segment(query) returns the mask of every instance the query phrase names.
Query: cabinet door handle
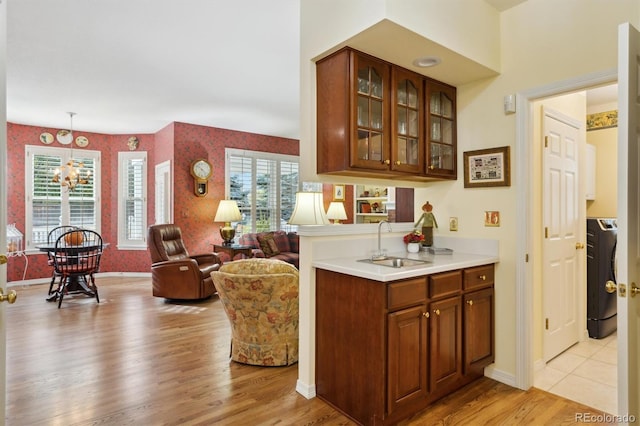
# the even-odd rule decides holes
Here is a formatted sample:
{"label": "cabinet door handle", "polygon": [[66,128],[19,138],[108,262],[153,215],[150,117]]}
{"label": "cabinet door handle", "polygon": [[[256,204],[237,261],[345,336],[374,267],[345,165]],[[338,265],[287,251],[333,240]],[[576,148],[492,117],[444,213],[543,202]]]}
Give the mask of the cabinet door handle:
{"label": "cabinet door handle", "polygon": [[388,165],[390,164],[390,160],[388,159],[382,161],[384,165],[385,164]]}
{"label": "cabinet door handle", "polygon": [[433,164],[429,166],[429,169],[433,170],[434,168],[435,170],[435,166]]}
{"label": "cabinet door handle", "polygon": [[487,280],[486,279],[486,275],[480,275],[478,278],[483,281]]}
{"label": "cabinet door handle", "polygon": [[400,165],[401,163],[401,161],[400,160],[396,160],[395,163],[395,165]]}
{"label": "cabinet door handle", "polygon": [[423,313],[422,312],[422,316],[426,317],[424,318],[429,318],[430,316],[429,312],[428,311]]}
{"label": "cabinet door handle", "polygon": [[434,312],[435,314],[439,316],[440,315],[440,311],[439,309],[435,309]]}
{"label": "cabinet door handle", "polygon": [[473,306],[473,300],[467,300],[467,301],[466,303],[471,306]]}

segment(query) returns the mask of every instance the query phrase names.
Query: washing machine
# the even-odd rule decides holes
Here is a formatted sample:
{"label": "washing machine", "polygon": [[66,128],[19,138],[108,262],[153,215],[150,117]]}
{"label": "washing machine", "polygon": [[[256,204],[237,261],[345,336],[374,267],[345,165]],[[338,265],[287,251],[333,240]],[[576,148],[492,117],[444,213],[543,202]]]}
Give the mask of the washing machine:
{"label": "washing machine", "polygon": [[607,336],[617,330],[617,298],[616,293],[607,293],[605,287],[607,281],[616,281],[615,273],[617,232],[616,218],[587,218],[587,225],[586,239],[587,247],[587,326],[589,337],[599,339]]}

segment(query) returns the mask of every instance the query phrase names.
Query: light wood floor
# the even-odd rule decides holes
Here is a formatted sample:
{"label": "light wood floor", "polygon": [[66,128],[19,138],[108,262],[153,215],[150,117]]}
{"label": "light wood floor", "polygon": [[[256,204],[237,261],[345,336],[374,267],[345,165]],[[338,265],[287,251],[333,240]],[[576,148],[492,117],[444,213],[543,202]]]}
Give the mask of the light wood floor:
{"label": "light wood floor", "polygon": [[[45,302],[47,286],[11,287],[18,292],[18,301],[7,307],[7,425],[91,425],[349,425],[353,423],[317,398],[308,400],[295,392],[298,366],[266,368],[248,366],[229,361],[229,325],[217,296],[200,303],[170,304],[151,296],[150,279],[98,278],[101,304],[84,296],[66,297],[60,310],[55,303]],[[525,392],[484,378],[435,404],[402,424],[409,425],[555,425],[575,423],[576,413],[602,414],[584,406],[536,389]]]}

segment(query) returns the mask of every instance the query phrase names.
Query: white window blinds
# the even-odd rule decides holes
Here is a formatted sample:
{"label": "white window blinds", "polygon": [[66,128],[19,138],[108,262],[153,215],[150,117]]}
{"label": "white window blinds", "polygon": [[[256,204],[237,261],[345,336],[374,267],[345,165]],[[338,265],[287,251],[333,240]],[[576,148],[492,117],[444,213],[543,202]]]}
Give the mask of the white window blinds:
{"label": "white window blinds", "polygon": [[226,181],[228,198],[237,201],[238,205],[243,216],[242,224],[244,233],[249,232],[261,232],[270,230],[291,229],[287,222],[291,215],[295,202],[295,194],[299,188],[298,157],[252,151],[247,151],[232,149],[226,149]]}
{"label": "white window blinds", "polygon": [[[100,222],[99,187],[100,171],[98,166],[101,152],[88,150],[74,151],[70,149],[49,147],[26,146],[25,151],[26,164],[25,183],[26,203],[25,207],[26,217],[25,223],[26,247],[34,249],[36,245],[47,242],[48,232],[59,225],[72,225],[94,230],[100,233]],[[53,182],[54,172],[73,159],[75,165],[81,168],[82,177],[87,179],[87,183],[78,184],[72,192],[58,183]]]}
{"label": "white window blinds", "polygon": [[147,161],[146,152],[119,152],[119,187],[118,244],[119,248],[125,248],[146,249],[146,240],[145,235],[147,226],[146,215],[147,209],[146,205],[147,171]]}

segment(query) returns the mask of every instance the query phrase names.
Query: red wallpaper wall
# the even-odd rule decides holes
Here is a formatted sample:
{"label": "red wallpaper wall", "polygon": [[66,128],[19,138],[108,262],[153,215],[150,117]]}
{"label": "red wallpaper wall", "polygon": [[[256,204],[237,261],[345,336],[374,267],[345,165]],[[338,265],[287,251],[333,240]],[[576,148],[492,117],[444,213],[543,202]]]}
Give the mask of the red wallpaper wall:
{"label": "red wallpaper wall", "polygon": [[[174,173],[174,222],[182,228],[186,244],[190,252],[195,253],[211,250],[211,242],[221,242],[217,226],[213,221],[218,202],[224,195],[224,147],[229,147],[294,155],[299,155],[299,141],[181,123],[172,123],[154,134],[146,135],[135,134],[140,141],[138,150],[148,151],[148,224],[154,223],[154,181],[155,165],[168,160],[172,160]],[[101,272],[150,272],[150,259],[147,250],[117,250],[117,172],[119,151],[128,151],[127,140],[131,135],[111,135],[85,132],[74,130],[75,136],[84,135],[90,140],[86,149],[101,151],[102,205],[101,231],[104,241],[111,243],[103,256]],[[56,129],[7,123],[8,161],[7,175],[11,180],[8,185],[8,223],[16,223],[17,228],[24,233],[25,219],[24,175],[25,171],[25,145],[40,145],[39,135],[45,131],[55,135]],[[209,184],[209,194],[205,197],[196,197],[193,193],[193,181],[189,172],[190,163],[197,158],[206,158],[213,164],[214,172]],[[51,273],[44,254],[28,255],[27,279],[49,277]],[[25,267],[25,260],[19,257],[9,259],[8,272],[8,281],[22,280]],[[52,146],[62,146],[55,141]],[[74,151],[83,149],[74,146]]]}

